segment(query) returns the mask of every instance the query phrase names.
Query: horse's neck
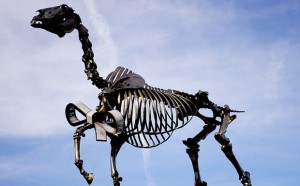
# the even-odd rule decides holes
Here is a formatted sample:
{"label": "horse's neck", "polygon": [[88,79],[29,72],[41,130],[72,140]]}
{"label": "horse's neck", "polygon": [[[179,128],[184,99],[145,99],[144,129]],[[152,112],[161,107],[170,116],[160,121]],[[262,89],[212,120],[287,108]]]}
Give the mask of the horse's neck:
{"label": "horse's neck", "polygon": [[79,34],[79,39],[82,45],[83,52],[82,61],[84,62],[85,66],[85,72],[89,80],[90,79],[91,80],[93,85],[97,86],[98,88],[102,88],[107,87],[107,82],[99,74],[97,70],[97,65],[93,59],[94,55],[92,48],[92,44],[89,39],[88,29],[81,24],[81,22],[79,22],[77,30],[78,30]]}

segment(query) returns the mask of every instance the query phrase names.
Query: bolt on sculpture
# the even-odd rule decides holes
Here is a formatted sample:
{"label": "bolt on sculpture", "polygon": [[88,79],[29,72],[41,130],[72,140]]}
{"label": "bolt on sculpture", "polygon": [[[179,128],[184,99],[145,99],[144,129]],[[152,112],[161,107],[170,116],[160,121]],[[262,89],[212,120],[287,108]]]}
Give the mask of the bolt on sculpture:
{"label": "bolt on sculpture", "polygon": [[[79,15],[75,13],[73,9],[64,4],[59,6],[38,10],[39,14],[32,19],[31,26],[44,29],[61,37],[77,28],[79,35],[79,39],[82,45],[83,53],[82,60],[85,65],[85,73],[95,86],[102,90],[99,96],[100,103],[94,112],[81,102],[71,103],[66,106],[66,116],[70,125],[75,126],[79,126],[74,134],[75,154],[75,164],[88,183],[89,185],[93,180],[93,174],[86,172],[83,168],[83,162],[80,158],[80,141],[86,130],[94,128],[96,132],[96,140],[101,141],[106,141],[108,136],[111,140],[111,174],[114,186],[120,186],[121,177],[119,177],[116,165],[116,157],[122,145],[126,142],[136,147],[143,148],[149,148],[157,146],[168,140],[174,131],[184,126],[195,116],[203,120],[204,124],[203,130],[194,137],[183,141],[187,147],[186,151],[191,160],[194,171],[195,179],[195,186],[205,186],[208,184],[201,179],[198,164],[199,142],[205,139],[208,134],[212,132],[219,126],[219,131],[215,134],[215,138],[221,145],[221,149],[234,166],[239,176],[241,183],[245,186],[251,186],[250,173],[242,169],[235,156],[232,150],[232,145],[229,140],[225,135],[228,126],[237,116],[229,114],[233,113],[244,112],[230,109],[226,104],[223,108],[215,104],[208,99],[208,92],[200,91],[194,95],[174,90],[165,90],[149,86],[141,76],[123,67],[118,67],[104,79],[99,74],[97,70],[97,66],[93,58],[93,54],[92,45],[88,37],[88,31],[82,24]],[[212,118],[200,114],[199,109],[210,109],[213,114]],[[84,115],[86,119],[82,120],[78,119],[76,113]]]}

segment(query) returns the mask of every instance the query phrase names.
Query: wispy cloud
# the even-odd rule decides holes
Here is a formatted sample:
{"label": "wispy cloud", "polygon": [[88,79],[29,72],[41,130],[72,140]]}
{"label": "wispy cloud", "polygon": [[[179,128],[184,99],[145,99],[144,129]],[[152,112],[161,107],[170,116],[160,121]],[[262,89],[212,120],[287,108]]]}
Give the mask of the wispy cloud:
{"label": "wispy cloud", "polygon": [[33,165],[28,161],[22,161],[22,159],[18,158],[8,158],[0,157],[0,167],[2,171],[2,173],[0,176],[0,183],[1,181],[1,180],[5,180],[14,179],[20,176],[24,176],[24,175],[34,171],[39,171],[37,167]]}
{"label": "wispy cloud", "polygon": [[279,42],[274,44],[270,50],[270,60],[267,67],[266,76],[266,85],[265,83],[266,91],[266,95],[265,95],[267,99],[274,98],[278,97],[282,93],[280,89],[282,81],[285,66],[288,65],[287,62],[287,57],[288,51],[290,47],[287,41],[283,41],[285,42]]}
{"label": "wispy cloud", "polygon": [[111,38],[111,33],[109,25],[105,19],[99,12],[96,8],[97,7],[94,1],[92,0],[88,0],[83,2],[86,4],[86,8],[88,9],[89,19],[93,25],[93,27],[96,31],[98,37],[101,38],[101,43],[100,41],[98,48],[96,45],[95,49],[99,55],[99,59],[100,63],[99,62],[100,67],[104,66],[109,69],[109,67],[112,71],[116,67],[118,63],[118,59],[117,48],[116,49],[112,36]]}
{"label": "wispy cloud", "polygon": [[[104,77],[118,65],[127,67],[143,76],[149,84],[158,87],[176,89],[195,94],[199,89],[209,91],[211,100],[220,105],[228,104],[234,109],[246,110],[229,128],[228,135],[232,140],[237,156],[241,158],[246,170],[250,167],[255,185],[267,185],[280,170],[267,169],[274,166],[274,161],[284,161],[280,165],[292,173],[298,173],[298,167],[287,159],[291,154],[294,163],[299,161],[298,153],[297,114],[299,107],[299,41],[299,25],[296,18],[299,17],[299,2],[285,3],[272,2],[264,3],[234,1],[223,3],[215,1],[128,1],[96,1],[74,2],[66,1],[82,18],[83,24],[88,28],[100,74]],[[49,158],[43,154],[38,157],[42,161],[29,165],[30,160],[37,159],[36,154],[23,154],[10,153],[10,149],[17,148],[23,152],[27,142],[17,141],[23,148],[5,143],[10,138],[19,139],[39,137],[45,139],[50,136],[58,136],[67,133],[71,137],[67,143],[72,145],[73,128],[67,124],[64,114],[65,105],[70,102],[80,100],[93,109],[98,103],[97,96],[99,92],[86,78],[81,60],[82,50],[76,33],[69,34],[62,39],[45,31],[31,28],[28,23],[37,9],[62,4],[59,0],[37,2],[32,0],[22,2],[10,1],[1,1],[0,20],[3,26],[0,32],[0,56],[2,64],[0,71],[0,121],[1,125],[0,136],[4,144],[3,152],[8,151],[7,156],[0,156],[1,169],[6,171],[0,178],[9,178],[17,168],[17,174],[27,176],[41,173],[35,168],[43,164],[42,159],[49,163]],[[206,171],[210,167],[203,166],[204,180],[219,186],[219,176],[223,185],[240,185],[239,180],[235,182],[228,178],[232,175],[234,180],[236,175],[229,166],[226,172],[228,161],[218,157],[219,148],[215,141],[211,143],[218,149],[207,152],[204,144],[200,160],[204,162],[203,155],[212,159],[220,170]],[[134,180],[137,185],[164,185],[160,179],[156,179],[153,169],[161,166],[159,157],[153,161],[155,152],[151,150],[142,150],[142,157],[139,161],[145,164],[134,169],[145,174],[146,181],[138,177]],[[166,144],[160,152],[174,160],[167,171],[176,175],[182,174],[177,170],[178,162],[188,161],[186,169],[191,172],[188,156],[183,160],[164,150],[170,147]],[[196,119],[189,126],[174,133],[180,138],[191,137],[197,133],[194,127],[201,130],[202,122]],[[125,174],[131,175],[126,166],[128,159],[135,157],[128,147],[127,157],[120,154],[120,162],[125,162],[119,171],[126,185]],[[291,183],[298,183],[300,178],[286,175],[276,180],[275,185],[296,185]],[[60,157],[58,151],[71,156],[71,164],[73,160],[73,147],[68,153],[58,148],[60,141],[53,148],[53,156],[56,162]],[[59,175],[51,167],[42,174]],[[112,183],[108,172],[107,180],[95,180],[95,184],[104,182]],[[184,150],[182,146],[173,145],[172,151]],[[77,176],[76,168],[71,166],[70,172]],[[101,166],[92,165],[94,170],[102,170]],[[93,147],[85,149],[86,143],[82,150],[90,152]],[[45,144],[53,144],[52,140],[48,138]],[[213,136],[209,136],[206,141],[213,140]],[[94,140],[92,131],[89,136]],[[274,156],[278,152],[286,152]],[[260,162],[264,163],[264,167],[260,166]],[[35,177],[41,182],[45,181]]]}
{"label": "wispy cloud", "polygon": [[149,186],[156,186],[156,183],[155,183],[153,178],[149,170],[150,170],[149,164],[150,166],[151,162],[150,160],[151,156],[151,149],[142,149],[142,153],[144,166],[144,172],[146,179],[146,185]]}

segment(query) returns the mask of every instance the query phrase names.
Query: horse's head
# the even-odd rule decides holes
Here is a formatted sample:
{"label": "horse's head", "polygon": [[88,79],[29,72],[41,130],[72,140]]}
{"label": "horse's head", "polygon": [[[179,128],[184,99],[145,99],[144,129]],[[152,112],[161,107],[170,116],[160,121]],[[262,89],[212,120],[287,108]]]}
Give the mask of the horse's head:
{"label": "horse's head", "polygon": [[31,21],[31,26],[37,28],[41,28],[58,35],[59,37],[63,37],[66,33],[69,33],[73,31],[76,26],[77,28],[79,20],[77,20],[78,18],[77,14],[75,14],[73,9],[67,5],[63,4],[63,5],[38,10],[39,14],[38,15],[33,17]]}

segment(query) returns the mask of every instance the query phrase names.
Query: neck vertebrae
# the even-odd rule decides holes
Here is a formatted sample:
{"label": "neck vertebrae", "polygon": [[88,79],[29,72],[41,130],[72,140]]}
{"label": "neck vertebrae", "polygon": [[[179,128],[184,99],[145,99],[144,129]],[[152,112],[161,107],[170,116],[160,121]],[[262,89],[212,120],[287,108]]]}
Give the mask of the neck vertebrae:
{"label": "neck vertebrae", "polygon": [[97,65],[93,59],[94,55],[92,48],[92,44],[89,39],[88,36],[89,36],[88,29],[82,25],[79,15],[75,14],[75,15],[77,19],[77,27],[76,27],[79,33],[79,39],[82,45],[82,48],[84,53],[82,57],[82,61],[84,62],[85,66],[85,72],[88,78],[89,79],[93,82],[91,83],[96,86],[100,89],[108,86],[108,85],[107,81],[102,78],[104,77],[100,77],[98,72],[97,69]]}

